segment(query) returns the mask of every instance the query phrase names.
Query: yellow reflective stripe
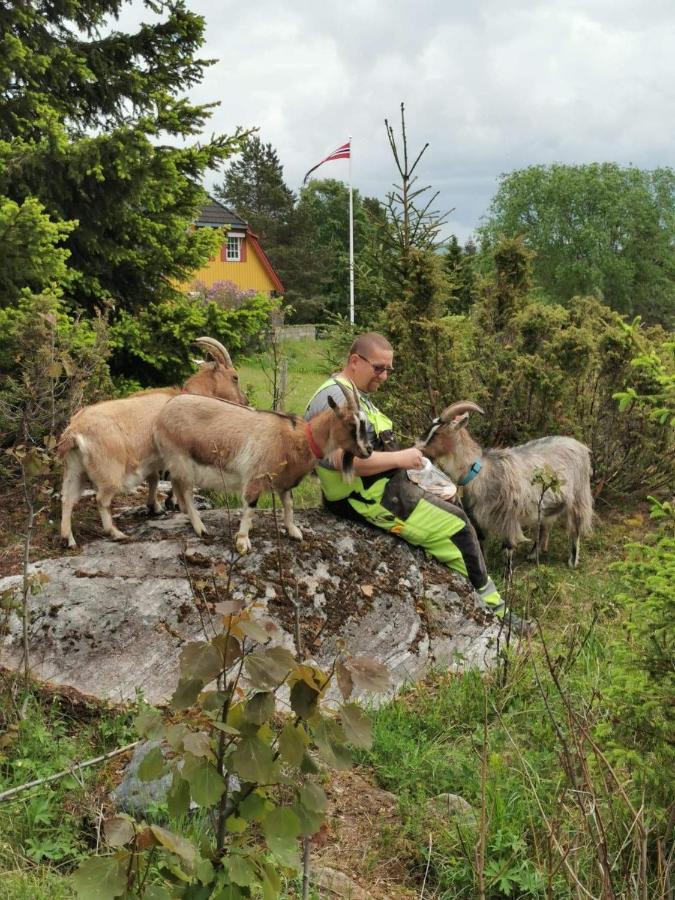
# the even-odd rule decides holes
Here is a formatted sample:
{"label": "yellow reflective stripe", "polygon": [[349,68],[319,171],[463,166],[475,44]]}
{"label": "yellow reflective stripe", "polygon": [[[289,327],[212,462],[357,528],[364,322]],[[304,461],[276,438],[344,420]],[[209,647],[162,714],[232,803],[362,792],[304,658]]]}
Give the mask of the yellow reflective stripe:
{"label": "yellow reflective stripe", "polygon": [[[383,431],[394,429],[392,421],[372,404],[370,400],[362,396],[362,408],[378,436]],[[310,400],[308,405],[310,405],[319,392],[324,390],[337,382],[348,388],[352,388],[348,380],[337,376],[333,376],[325,381],[317,390]]]}

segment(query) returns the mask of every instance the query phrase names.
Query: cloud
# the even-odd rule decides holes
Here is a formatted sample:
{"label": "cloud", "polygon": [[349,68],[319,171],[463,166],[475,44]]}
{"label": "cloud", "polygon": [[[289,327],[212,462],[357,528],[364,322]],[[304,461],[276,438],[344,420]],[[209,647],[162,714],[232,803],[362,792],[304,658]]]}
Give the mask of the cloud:
{"label": "cloud", "polygon": [[[236,125],[259,126],[261,138],[276,146],[289,186],[297,188],[305,171],[352,134],[354,184],[365,194],[383,197],[397,176],[382,123],[387,116],[398,132],[400,101],[405,101],[410,153],[430,142],[419,171],[421,180],[440,190],[439,209],[455,208],[451,221],[461,240],[468,236],[487,209],[501,173],[536,163],[610,161],[650,168],[672,162],[671,124],[675,119],[675,8],[670,0],[478,0],[474,4],[431,0],[414,4],[400,0],[346,0],[340,4],[290,3],[188,0],[189,7],[206,18],[206,56],[218,58],[192,96],[200,102],[221,101],[210,122],[210,131],[230,133]],[[136,1],[123,13],[122,25],[149,17]],[[336,162],[319,171],[327,176],[347,177],[347,162]]]}

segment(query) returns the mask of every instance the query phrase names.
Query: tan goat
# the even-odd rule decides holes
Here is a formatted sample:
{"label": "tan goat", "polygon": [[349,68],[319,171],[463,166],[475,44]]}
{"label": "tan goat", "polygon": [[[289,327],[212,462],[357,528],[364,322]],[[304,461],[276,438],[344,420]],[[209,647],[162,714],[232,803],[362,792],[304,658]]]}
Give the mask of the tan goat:
{"label": "tan goat", "polygon": [[[157,492],[161,462],[152,439],[152,426],[163,407],[174,397],[181,394],[180,388],[165,388],[140,392],[124,398],[102,402],[86,407],[75,414],[60,438],[57,452],[64,464],[62,491],[61,537],[69,547],[77,546],[72,531],[72,512],[88,480],[95,488],[98,507],[104,531],[115,540],[125,540],[127,536],[112,524],[111,503],[115,495],[132,489],[147,479],[149,487],[147,503],[151,512],[161,512]],[[185,382],[182,393],[219,397],[246,405],[247,399],[239,387],[239,378],[228,353],[220,342],[203,336],[195,342],[213,358],[213,362],[203,363],[199,371]]]}
{"label": "tan goat", "polygon": [[184,396],[176,397],[162,409],[155,423],[154,434],[159,453],[171,472],[174,492],[182,510],[186,512],[196,533],[201,536],[206,529],[192,502],[192,490],[195,486],[241,493],[246,505],[236,537],[236,549],[243,554],[251,549],[249,531],[259,495],[272,489],[280,495],[284,511],[284,523],[290,537],[302,541],[302,534],[293,521],[292,490],[318,462],[338,449],[343,449],[343,476],[351,477],[353,456],[367,458],[373,450],[367,439],[366,418],[360,407],[357,390],[343,388],[347,402],[339,405],[329,398],[330,407],[308,422],[297,416],[238,407],[211,399]]}

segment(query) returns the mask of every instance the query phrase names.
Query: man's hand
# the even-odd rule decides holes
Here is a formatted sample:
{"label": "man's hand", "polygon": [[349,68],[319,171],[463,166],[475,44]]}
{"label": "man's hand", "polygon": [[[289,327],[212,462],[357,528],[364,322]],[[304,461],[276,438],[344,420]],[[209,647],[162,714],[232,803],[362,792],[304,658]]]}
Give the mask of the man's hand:
{"label": "man's hand", "polygon": [[419,469],[423,468],[424,462],[424,457],[422,451],[415,447],[399,451],[396,454],[398,457],[397,463],[399,468],[406,469]]}

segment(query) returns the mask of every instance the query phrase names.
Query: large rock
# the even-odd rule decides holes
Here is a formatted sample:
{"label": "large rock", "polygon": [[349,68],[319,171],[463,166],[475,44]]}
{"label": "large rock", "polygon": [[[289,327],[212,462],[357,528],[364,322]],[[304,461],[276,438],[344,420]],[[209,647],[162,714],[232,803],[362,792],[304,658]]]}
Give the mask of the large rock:
{"label": "large rock", "polygon": [[[210,627],[210,602],[238,597],[254,607],[256,615],[269,616],[279,624],[273,639],[293,649],[296,603],[305,653],[321,666],[330,667],[341,639],[352,654],[372,654],[391,667],[393,691],[407,680],[417,679],[434,664],[460,669],[466,665],[487,666],[495,657],[498,629],[484,624],[470,585],[415,548],[383,532],[336,518],[320,510],[297,512],[297,520],[306,538],[301,544],[290,540],[271,510],[258,513],[252,534],[253,552],[243,558],[233,551],[232,533],[236,530],[237,514],[222,510],[205,511],[203,517],[214,538],[208,543],[194,536],[184,515],[140,521],[132,516],[122,525],[132,539],[123,544],[99,539],[61,558],[39,561],[30,568],[49,577],[41,593],[30,597],[29,651],[32,674],[43,680],[74,687],[81,692],[117,702],[134,698],[139,690],[150,703],[166,702],[176,686],[180,649],[186,642],[200,639]],[[14,615],[0,643],[0,664],[18,669],[22,658],[21,624]],[[21,576],[0,578],[0,591],[21,586]]]}

